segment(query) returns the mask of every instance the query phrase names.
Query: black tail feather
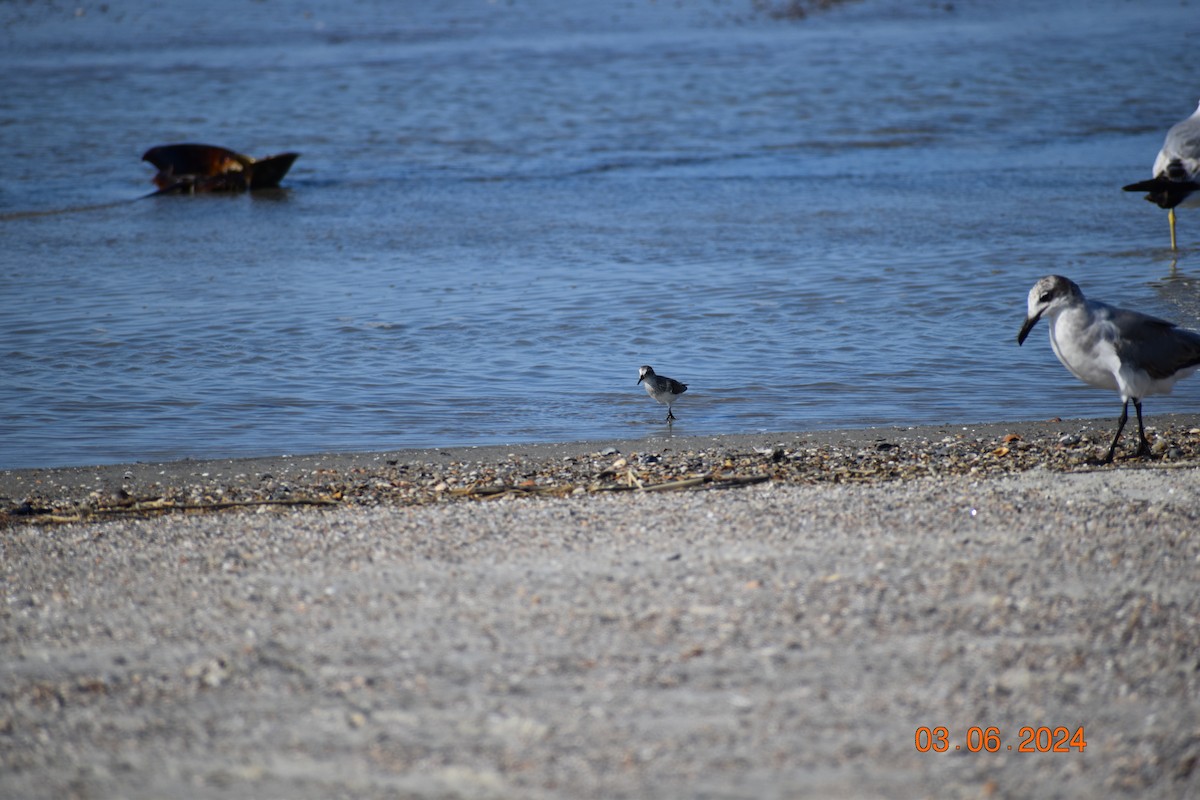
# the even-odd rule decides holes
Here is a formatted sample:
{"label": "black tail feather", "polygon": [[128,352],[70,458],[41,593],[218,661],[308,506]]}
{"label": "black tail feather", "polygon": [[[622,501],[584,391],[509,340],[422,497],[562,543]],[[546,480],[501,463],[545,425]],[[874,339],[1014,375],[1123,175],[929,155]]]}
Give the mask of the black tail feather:
{"label": "black tail feather", "polygon": [[1147,192],[1145,199],[1164,209],[1169,209],[1177,206],[1190,195],[1200,189],[1200,184],[1193,181],[1173,181],[1163,175],[1159,177],[1124,186],[1122,190],[1133,192]]}

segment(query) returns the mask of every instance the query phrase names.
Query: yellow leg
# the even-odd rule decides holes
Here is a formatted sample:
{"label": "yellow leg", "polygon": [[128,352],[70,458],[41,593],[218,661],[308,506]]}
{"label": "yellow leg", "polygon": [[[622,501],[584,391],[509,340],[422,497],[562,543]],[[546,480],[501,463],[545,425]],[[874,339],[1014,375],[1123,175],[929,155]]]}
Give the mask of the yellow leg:
{"label": "yellow leg", "polygon": [[1169,210],[1169,218],[1171,241],[1171,246],[1172,250],[1176,250],[1176,236],[1175,227],[1176,217],[1174,207]]}

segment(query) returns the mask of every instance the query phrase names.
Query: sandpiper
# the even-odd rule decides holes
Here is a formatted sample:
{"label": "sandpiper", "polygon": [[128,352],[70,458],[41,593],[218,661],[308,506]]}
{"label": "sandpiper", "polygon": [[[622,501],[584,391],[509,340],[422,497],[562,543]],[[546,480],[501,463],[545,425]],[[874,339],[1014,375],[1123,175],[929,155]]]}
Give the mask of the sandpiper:
{"label": "sandpiper", "polygon": [[1142,416],[1142,397],[1169,393],[1176,381],[1193,373],[1200,365],[1200,333],[1180,328],[1172,323],[1137,312],[1086,299],[1077,284],[1062,276],[1052,275],[1040,279],[1030,291],[1027,301],[1027,317],[1016,339],[1021,345],[1040,318],[1048,318],[1051,345],[1060,362],[1076,377],[1090,386],[1118,391],[1124,402],[1116,433],[1103,463],[1112,463],[1116,446],[1128,418],[1128,405],[1131,400],[1136,408],[1140,438],[1138,456],[1150,455],[1150,447],[1145,435]]}
{"label": "sandpiper", "polygon": [[666,421],[669,425],[675,419],[670,406],[688,389],[687,385],[671,378],[657,375],[650,365],[640,366],[638,383],[644,383],[648,395],[661,404],[666,404],[668,408]]}

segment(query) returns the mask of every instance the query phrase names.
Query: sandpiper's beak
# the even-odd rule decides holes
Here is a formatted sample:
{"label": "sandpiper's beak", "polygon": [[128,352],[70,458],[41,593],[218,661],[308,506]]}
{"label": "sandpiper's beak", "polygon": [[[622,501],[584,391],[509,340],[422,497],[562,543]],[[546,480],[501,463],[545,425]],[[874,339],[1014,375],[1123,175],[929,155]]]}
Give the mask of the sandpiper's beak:
{"label": "sandpiper's beak", "polygon": [[644,377],[644,375],[640,375],[635,385],[638,384],[639,384],[643,381]]}
{"label": "sandpiper's beak", "polygon": [[1028,317],[1025,321],[1018,335],[1017,339],[1019,346],[1022,345],[1032,329],[1040,319],[1042,313],[1040,313],[1032,317]]}

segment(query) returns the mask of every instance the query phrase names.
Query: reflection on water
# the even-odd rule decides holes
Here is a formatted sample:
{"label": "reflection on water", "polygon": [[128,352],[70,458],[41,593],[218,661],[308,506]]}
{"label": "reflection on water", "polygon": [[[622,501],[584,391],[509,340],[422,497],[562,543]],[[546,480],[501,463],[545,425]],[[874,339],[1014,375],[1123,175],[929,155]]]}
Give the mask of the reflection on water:
{"label": "reflection on water", "polygon": [[[201,14],[184,7],[90,10],[81,18],[22,4],[4,8],[0,67],[23,78],[6,86],[0,142],[9,154],[1,187],[0,468],[287,452],[661,435],[661,413],[634,382],[644,362],[690,384],[676,411],[675,433],[713,433],[1111,414],[1113,398],[1073,382],[1045,346],[1015,347],[1027,288],[1049,271],[1070,275],[1092,296],[1200,326],[1193,254],[1200,245],[1200,212],[1181,211],[1179,261],[1172,263],[1164,215],[1119,188],[1147,174],[1165,130],[1196,102],[1164,60],[1142,58],[1146,49],[1188,48],[1188,10],[1175,3],[956,4],[951,8],[866,0],[797,22],[775,19],[730,2],[699,6],[443,2],[433,9],[317,2],[305,13],[225,0]],[[153,197],[143,150],[170,141],[207,141],[247,152],[302,152],[280,191],[246,196]],[[1163,410],[1194,410],[1200,389],[1183,383]],[[233,16],[247,23],[231,30],[212,21]]]}

